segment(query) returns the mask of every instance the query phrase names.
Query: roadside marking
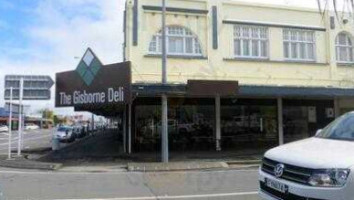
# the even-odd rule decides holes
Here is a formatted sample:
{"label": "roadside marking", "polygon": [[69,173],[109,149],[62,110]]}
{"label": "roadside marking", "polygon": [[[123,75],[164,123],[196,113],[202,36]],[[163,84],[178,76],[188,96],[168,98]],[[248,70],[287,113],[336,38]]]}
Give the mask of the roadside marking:
{"label": "roadside marking", "polygon": [[[24,142],[34,140],[40,139],[44,138],[51,137],[51,135],[47,135],[43,136],[30,138],[24,138]],[[0,146],[8,145],[8,142],[4,143],[1,143]],[[12,143],[18,142],[16,141],[14,140],[17,139],[19,138],[18,137],[11,139],[15,141],[12,141]]]}
{"label": "roadside marking", "polygon": [[[14,171],[13,169],[9,168],[1,168],[0,166],[1,172],[0,170],[0,175],[3,174],[23,174],[44,175],[64,175],[62,174],[69,175],[109,175],[114,174],[112,175],[131,174],[147,174],[156,173],[160,174],[167,173],[185,173],[206,173],[206,171],[183,171],[163,172],[130,172],[125,170],[123,171],[102,171],[98,172],[88,171],[63,171],[66,169],[55,171],[34,171],[36,170],[30,171]],[[234,171],[241,172],[258,172],[258,170],[236,170]],[[227,173],[231,171],[232,170],[227,170],[223,171],[213,171],[213,173]]]}
{"label": "roadside marking", "polygon": [[114,175],[127,174],[127,172],[125,171],[117,171],[111,172],[113,171],[101,172],[88,172],[82,171],[83,172],[58,171],[11,171],[11,168],[8,168],[10,170],[5,170],[3,169],[7,169],[2,167],[3,171],[0,171],[0,175],[5,174],[17,174],[42,175]]}
{"label": "roadside marking", "polygon": [[230,197],[243,196],[254,195],[258,195],[258,192],[240,192],[236,193],[227,193],[211,194],[191,195],[186,195],[168,196],[169,195],[163,196],[157,196],[139,197],[135,197],[115,198],[100,198],[92,199],[88,198],[82,199],[54,199],[57,200],[151,200],[170,199],[182,199],[209,198],[213,198]]}

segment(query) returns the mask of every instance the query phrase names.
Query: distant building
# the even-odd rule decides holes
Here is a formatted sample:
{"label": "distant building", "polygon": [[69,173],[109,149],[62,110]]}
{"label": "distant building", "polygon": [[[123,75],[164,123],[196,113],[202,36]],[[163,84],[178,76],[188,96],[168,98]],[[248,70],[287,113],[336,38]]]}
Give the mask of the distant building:
{"label": "distant building", "polygon": [[[6,108],[0,107],[0,125],[8,125],[9,119],[9,112],[4,109]],[[13,129],[17,129],[18,125],[18,114],[13,113],[13,119],[12,117],[13,123]]]}

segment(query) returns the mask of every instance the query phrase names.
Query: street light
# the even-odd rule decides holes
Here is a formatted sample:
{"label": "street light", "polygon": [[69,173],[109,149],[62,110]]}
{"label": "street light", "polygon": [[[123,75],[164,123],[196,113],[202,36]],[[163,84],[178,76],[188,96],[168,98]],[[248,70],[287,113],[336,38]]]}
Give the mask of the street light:
{"label": "street light", "polygon": [[[169,162],[168,135],[168,108],[167,95],[163,93],[161,98],[162,104],[162,111],[161,118],[162,116],[161,122],[162,120],[161,143],[161,152],[162,162],[167,163]],[[166,43],[166,0],[162,0],[162,84],[165,85],[167,84],[167,75],[166,70],[167,72],[167,65],[166,67],[167,62]]]}

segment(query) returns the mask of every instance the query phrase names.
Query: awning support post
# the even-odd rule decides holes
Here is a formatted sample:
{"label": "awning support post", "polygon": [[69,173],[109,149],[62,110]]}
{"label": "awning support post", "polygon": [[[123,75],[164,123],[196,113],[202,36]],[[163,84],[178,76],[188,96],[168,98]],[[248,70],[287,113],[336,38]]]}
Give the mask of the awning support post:
{"label": "awning support post", "polygon": [[128,154],[131,154],[131,138],[132,130],[131,132],[132,128],[132,106],[130,103],[128,106]]}
{"label": "awning support post", "polygon": [[340,115],[340,111],[339,100],[336,96],[336,98],[334,98],[334,110],[335,118],[338,118]]}
{"label": "awning support post", "polygon": [[[125,106],[122,116],[123,134],[123,149],[124,153],[127,153],[127,133],[128,135],[127,130],[127,111],[126,106]],[[118,130],[119,132],[119,129]]]}
{"label": "awning support post", "polygon": [[277,100],[277,106],[278,110],[277,108],[278,114],[278,127],[279,141],[279,145],[283,145],[284,144],[284,140],[283,123],[283,102],[281,97],[278,97]]}
{"label": "awning support post", "polygon": [[167,96],[168,95],[164,94],[162,96],[162,112],[161,116],[162,118],[161,120],[162,122],[161,138],[162,160],[163,163],[168,163],[169,161],[169,151],[168,136],[169,138],[168,131],[168,101]]}
{"label": "awning support post", "polygon": [[220,125],[221,119],[221,114],[220,95],[216,95],[215,100],[215,111],[216,127],[216,151],[221,151],[221,123]]}

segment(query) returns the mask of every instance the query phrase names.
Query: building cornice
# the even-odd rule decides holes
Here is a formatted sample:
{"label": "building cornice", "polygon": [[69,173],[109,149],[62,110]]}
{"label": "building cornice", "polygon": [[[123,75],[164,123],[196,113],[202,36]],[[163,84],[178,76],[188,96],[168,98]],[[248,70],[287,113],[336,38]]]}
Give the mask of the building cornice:
{"label": "building cornice", "polygon": [[225,24],[234,24],[245,25],[264,26],[270,27],[285,28],[301,29],[317,31],[326,31],[326,28],[315,26],[307,26],[292,24],[284,24],[268,22],[250,21],[244,21],[227,19],[222,21]]}
{"label": "building cornice", "polygon": [[[168,12],[186,13],[193,14],[208,14],[209,11],[208,10],[196,9],[183,8],[171,7],[167,7],[166,10]],[[162,7],[158,6],[152,6],[144,5],[143,8],[144,10],[153,11],[162,11]]]}

